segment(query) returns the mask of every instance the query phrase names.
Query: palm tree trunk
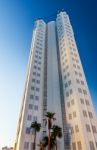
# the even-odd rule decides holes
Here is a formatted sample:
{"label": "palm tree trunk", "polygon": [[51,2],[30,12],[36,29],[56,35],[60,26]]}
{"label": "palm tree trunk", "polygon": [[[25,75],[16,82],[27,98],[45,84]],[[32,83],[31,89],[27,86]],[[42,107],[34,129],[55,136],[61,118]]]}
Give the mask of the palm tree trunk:
{"label": "palm tree trunk", "polygon": [[48,150],[50,150],[50,120],[48,120]]}
{"label": "palm tree trunk", "polygon": [[49,133],[48,138],[48,150],[50,150],[50,128],[48,131],[49,132],[48,135]]}
{"label": "palm tree trunk", "polygon": [[37,149],[36,148],[36,131],[35,129],[34,141],[33,146],[33,150]]}
{"label": "palm tree trunk", "polygon": [[57,137],[55,138],[56,146],[56,150],[57,150]]}

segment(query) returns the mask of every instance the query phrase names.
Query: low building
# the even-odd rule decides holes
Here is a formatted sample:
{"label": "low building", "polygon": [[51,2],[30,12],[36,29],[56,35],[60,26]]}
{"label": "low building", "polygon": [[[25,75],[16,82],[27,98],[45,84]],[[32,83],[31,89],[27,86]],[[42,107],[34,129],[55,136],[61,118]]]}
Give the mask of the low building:
{"label": "low building", "polygon": [[14,150],[14,148],[13,147],[9,147],[5,146],[6,147],[2,147],[2,150]]}

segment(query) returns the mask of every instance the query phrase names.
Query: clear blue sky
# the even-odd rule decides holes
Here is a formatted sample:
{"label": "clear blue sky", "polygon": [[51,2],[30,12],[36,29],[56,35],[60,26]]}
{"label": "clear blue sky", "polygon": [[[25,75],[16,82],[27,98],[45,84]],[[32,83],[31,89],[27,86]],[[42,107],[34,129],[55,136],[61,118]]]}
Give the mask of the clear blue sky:
{"label": "clear blue sky", "polygon": [[[67,13],[69,14],[74,31],[80,55],[83,65],[88,83],[91,94],[93,99],[93,103],[97,114],[97,17],[96,13],[97,7],[97,0],[10,0],[12,1],[6,0],[0,0],[0,147],[6,145],[10,146],[15,138],[16,127],[19,113],[22,96],[27,65],[32,34],[33,24],[34,20],[38,17],[43,17],[48,16],[64,8]],[[54,17],[50,17],[52,18],[46,20],[54,19]]]}

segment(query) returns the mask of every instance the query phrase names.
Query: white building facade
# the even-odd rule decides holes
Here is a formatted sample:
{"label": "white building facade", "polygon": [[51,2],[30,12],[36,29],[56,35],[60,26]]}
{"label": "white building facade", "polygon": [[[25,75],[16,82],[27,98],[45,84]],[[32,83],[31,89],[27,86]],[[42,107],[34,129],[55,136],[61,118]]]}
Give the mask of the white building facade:
{"label": "white building facade", "polygon": [[[23,97],[22,107],[21,108],[19,120],[17,132],[16,143],[16,150],[33,150],[33,145],[34,135],[30,128],[31,122],[36,121],[42,124],[42,130],[37,135],[36,145],[38,145],[43,136],[46,131],[46,129],[43,123],[43,119],[45,116],[46,112],[50,111],[55,113],[56,120],[55,123],[62,128],[63,135],[62,139],[58,139],[58,150],[97,150],[97,121],[88,87],[87,84],[82,66],[78,52],[75,40],[73,31],[68,15],[64,12],[60,12],[57,16],[56,21],[52,21],[47,24],[41,19],[37,20],[34,27],[31,47],[27,74],[25,83],[25,87]],[[40,150],[38,146],[36,146],[36,150]]]}

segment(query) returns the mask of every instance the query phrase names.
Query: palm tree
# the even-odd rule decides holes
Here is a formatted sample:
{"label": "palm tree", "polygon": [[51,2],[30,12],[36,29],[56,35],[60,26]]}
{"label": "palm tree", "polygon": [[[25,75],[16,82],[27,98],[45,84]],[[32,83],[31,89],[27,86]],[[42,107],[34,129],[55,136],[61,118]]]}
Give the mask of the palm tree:
{"label": "palm tree", "polygon": [[54,136],[56,149],[57,150],[57,137],[60,138],[62,137],[62,130],[59,126],[55,125],[52,127],[52,133],[51,134],[53,138]]}
{"label": "palm tree", "polygon": [[44,147],[44,141],[39,141],[41,142],[37,145],[40,147],[40,150],[44,150],[45,145]]}
{"label": "palm tree", "polygon": [[39,133],[41,126],[41,124],[39,122],[38,124],[36,120],[35,122],[33,122],[31,123],[31,127],[29,128],[34,129],[34,133],[35,133],[34,137],[33,150],[35,150],[36,146],[36,135],[38,131]]}
{"label": "palm tree", "polygon": [[54,116],[55,114],[56,113],[48,112],[47,113],[45,116],[47,117],[48,127],[48,150],[50,150],[50,132],[52,125],[52,120],[55,120]]}
{"label": "palm tree", "polygon": [[[48,138],[49,140],[48,136],[45,136],[42,141],[43,141],[43,145],[45,149],[48,145]],[[50,147],[51,149],[54,148],[55,145],[54,138],[52,135],[50,138]]]}

